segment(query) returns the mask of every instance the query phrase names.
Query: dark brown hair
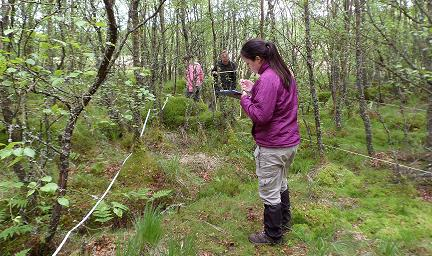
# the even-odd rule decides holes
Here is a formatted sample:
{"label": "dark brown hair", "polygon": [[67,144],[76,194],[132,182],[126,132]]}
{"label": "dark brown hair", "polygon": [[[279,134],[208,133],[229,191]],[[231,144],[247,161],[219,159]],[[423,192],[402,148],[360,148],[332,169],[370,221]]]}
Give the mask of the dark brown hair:
{"label": "dark brown hair", "polygon": [[267,62],[271,68],[275,71],[282,81],[285,87],[289,87],[293,82],[293,76],[291,71],[283,60],[278,51],[274,43],[260,39],[249,39],[243,46],[241,50],[241,55],[245,58],[253,60],[258,56]]}

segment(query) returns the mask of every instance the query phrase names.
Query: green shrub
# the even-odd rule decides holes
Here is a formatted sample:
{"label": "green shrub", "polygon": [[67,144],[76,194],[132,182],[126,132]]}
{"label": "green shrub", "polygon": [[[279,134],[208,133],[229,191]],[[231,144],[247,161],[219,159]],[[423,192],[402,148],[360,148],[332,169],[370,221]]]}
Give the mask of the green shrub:
{"label": "green shrub", "polygon": [[316,180],[319,185],[331,187],[341,187],[349,183],[355,182],[356,175],[342,166],[335,164],[331,163],[322,167],[319,171],[316,177]]}
{"label": "green shrub", "polygon": [[122,132],[119,126],[116,124],[110,121],[103,120],[98,122],[97,121],[96,126],[97,130],[101,132],[104,136],[111,140],[115,140],[115,139],[119,138]]}
{"label": "green shrub", "polygon": [[195,117],[200,115],[198,114],[208,111],[207,105],[202,102],[195,102],[191,99],[183,96],[177,96],[169,99],[167,103],[163,112],[163,117],[162,122],[169,128],[177,128],[184,125],[186,121],[185,115],[187,110],[190,116],[189,118],[189,122],[192,127],[196,125],[197,121]]}
{"label": "green shrub", "polygon": [[217,125],[221,123],[222,115],[222,113],[218,111],[216,112],[212,112],[207,110],[207,111],[202,112],[199,116],[199,120],[203,126],[203,128],[216,128],[219,126]]}
{"label": "green shrub", "polygon": [[395,86],[391,84],[383,84],[379,86],[378,85],[370,86],[365,88],[365,98],[368,100],[378,101],[380,98],[379,96],[381,91],[381,98],[384,99],[389,99],[394,98],[395,94]]}
{"label": "green shrub", "polygon": [[5,125],[0,124],[0,143],[7,144],[8,137],[6,129],[4,126]]}
{"label": "green shrub", "polygon": [[331,92],[327,91],[321,91],[323,92],[319,92],[318,95],[318,101],[324,103],[326,103],[329,99],[331,95]]}

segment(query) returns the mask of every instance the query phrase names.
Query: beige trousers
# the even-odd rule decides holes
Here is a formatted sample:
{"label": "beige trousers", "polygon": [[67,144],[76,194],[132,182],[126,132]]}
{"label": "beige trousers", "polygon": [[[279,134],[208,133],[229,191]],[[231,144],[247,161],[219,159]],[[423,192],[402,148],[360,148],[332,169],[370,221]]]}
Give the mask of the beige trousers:
{"label": "beige trousers", "polygon": [[268,205],[276,205],[281,203],[280,193],[284,192],[288,188],[287,179],[287,171],[292,162],[297,151],[298,145],[287,148],[270,148],[257,146],[254,153],[256,164],[256,174],[258,177],[259,194],[264,203]]}

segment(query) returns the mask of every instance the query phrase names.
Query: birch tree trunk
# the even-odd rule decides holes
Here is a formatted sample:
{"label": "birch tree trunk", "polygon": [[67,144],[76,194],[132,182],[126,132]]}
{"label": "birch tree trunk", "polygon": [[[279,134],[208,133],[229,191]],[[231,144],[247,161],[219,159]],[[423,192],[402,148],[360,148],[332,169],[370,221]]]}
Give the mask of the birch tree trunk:
{"label": "birch tree trunk", "polygon": [[304,0],[304,10],[305,28],[306,50],[306,57],[309,82],[310,91],[313,103],[315,123],[317,139],[317,147],[321,157],[324,153],[324,148],[322,142],[322,134],[320,124],[320,114],[317,95],[315,86],[314,81],[313,62],[312,51],[312,46],[310,30],[310,21],[309,0]]}
{"label": "birch tree trunk", "polygon": [[364,124],[366,137],[366,141],[367,149],[369,156],[373,156],[374,152],[372,141],[372,131],[369,117],[366,111],[366,103],[364,93],[363,81],[364,77],[364,62],[363,57],[364,52],[362,44],[362,39],[361,35],[362,31],[362,11],[364,4],[363,0],[355,0],[355,34],[356,60],[356,85],[358,92],[359,98],[359,102],[360,114]]}
{"label": "birch tree trunk", "polygon": [[[71,145],[72,136],[75,126],[80,114],[88,104],[96,92],[105,80],[105,79],[109,71],[110,63],[113,56],[118,34],[116,21],[113,8],[114,2],[113,0],[104,0],[104,4],[107,15],[108,23],[107,42],[111,43],[105,47],[105,53],[99,66],[95,82],[88,88],[87,92],[82,95],[82,102],[73,107],[70,111],[70,115],[65,127],[61,136],[61,150],[59,162],[59,172],[58,185],[59,187],[57,195],[59,197],[63,197],[66,193],[69,169],[69,157],[72,144]],[[43,252],[47,250],[56,232],[60,219],[62,210],[62,206],[55,200],[47,234],[45,237],[44,244],[41,248]]]}

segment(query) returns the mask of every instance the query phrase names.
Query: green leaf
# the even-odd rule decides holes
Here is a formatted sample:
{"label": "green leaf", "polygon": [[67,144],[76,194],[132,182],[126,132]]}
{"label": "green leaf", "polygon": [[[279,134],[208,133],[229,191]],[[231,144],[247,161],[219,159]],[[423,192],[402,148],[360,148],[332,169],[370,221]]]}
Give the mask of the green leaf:
{"label": "green leaf", "polygon": [[20,145],[24,143],[22,142],[13,142],[9,143],[6,147],[8,149],[13,149],[16,145]]}
{"label": "green leaf", "polygon": [[28,197],[32,195],[36,190],[34,189],[32,189],[28,191],[26,197]]}
{"label": "green leaf", "polygon": [[19,156],[20,157],[17,157],[7,166],[10,167],[14,165],[23,159],[23,158]]}
{"label": "green leaf", "polygon": [[36,64],[35,60],[31,59],[27,59],[26,62],[27,64],[32,65],[32,66]]}
{"label": "green leaf", "polygon": [[17,69],[13,68],[9,68],[5,71],[8,73],[13,73],[17,71]]}
{"label": "green leaf", "polygon": [[67,207],[69,207],[69,200],[67,198],[63,197],[59,198],[58,197],[57,202],[61,205]]}
{"label": "green leaf", "polygon": [[98,27],[105,27],[108,25],[104,22],[99,21],[95,23],[95,26]]}
{"label": "green leaf", "polygon": [[16,148],[13,150],[13,154],[18,157],[23,155],[23,148]]}
{"label": "green leaf", "polygon": [[10,156],[11,156],[13,151],[10,149],[5,148],[5,149],[0,150],[0,159],[4,159]]}
{"label": "green leaf", "polygon": [[112,202],[111,203],[114,208],[118,208],[123,210],[125,211],[130,209],[126,206],[120,203],[114,201]]}
{"label": "green leaf", "polygon": [[78,20],[74,23],[79,27],[82,27],[87,24],[86,23],[84,20]]}
{"label": "green leaf", "polygon": [[4,182],[0,182],[0,187],[7,188],[5,189],[16,188],[20,188],[25,184],[21,182],[19,182],[6,181]]}
{"label": "green leaf", "polygon": [[42,190],[40,191],[51,193],[55,192],[58,188],[58,185],[55,183],[48,183],[39,189]]}
{"label": "green leaf", "polygon": [[53,46],[52,45],[46,42],[40,42],[39,46],[40,46],[41,49],[49,49]]}
{"label": "green leaf", "polygon": [[41,178],[41,181],[47,182],[51,182],[52,181],[52,177],[50,176],[43,176],[45,177]]}
{"label": "green leaf", "polygon": [[0,232],[0,239],[4,241],[5,241],[15,236],[24,234],[28,233],[32,231],[32,227],[29,225],[15,225],[17,226],[12,226],[8,228],[7,228]]}
{"label": "green leaf", "polygon": [[19,252],[14,255],[15,256],[26,256],[27,254],[31,249],[31,248],[27,249],[26,249]]}
{"label": "green leaf", "polygon": [[37,187],[37,183],[35,182],[31,182],[26,186],[31,189],[36,189]]}
{"label": "green leaf", "polygon": [[63,76],[63,70],[59,69],[58,69],[54,71],[53,75],[57,77],[61,76],[62,74]]}
{"label": "green leaf", "polygon": [[98,73],[97,72],[93,70],[90,70],[83,73],[85,76],[94,76]]}
{"label": "green leaf", "polygon": [[50,109],[44,109],[42,112],[45,114],[49,115],[53,113],[54,112]]}
{"label": "green leaf", "polygon": [[165,197],[171,194],[172,191],[170,190],[161,190],[159,191],[158,191],[152,195],[151,199],[150,199],[151,201],[159,198]]}
{"label": "green leaf", "polygon": [[52,85],[55,86],[59,85],[64,83],[64,79],[62,78],[54,78],[52,82]]}
{"label": "green leaf", "polygon": [[69,74],[68,77],[74,78],[78,77],[81,73],[82,72],[73,72]]}
{"label": "green leaf", "polygon": [[34,158],[35,154],[35,152],[32,148],[28,147],[25,147],[23,151],[23,153],[24,155],[29,157]]}
{"label": "green leaf", "polygon": [[118,208],[114,208],[113,210],[114,214],[120,218],[122,218],[123,214],[123,210]]}
{"label": "green leaf", "polygon": [[4,35],[8,35],[14,32],[16,30],[14,29],[8,29],[4,31]]}

